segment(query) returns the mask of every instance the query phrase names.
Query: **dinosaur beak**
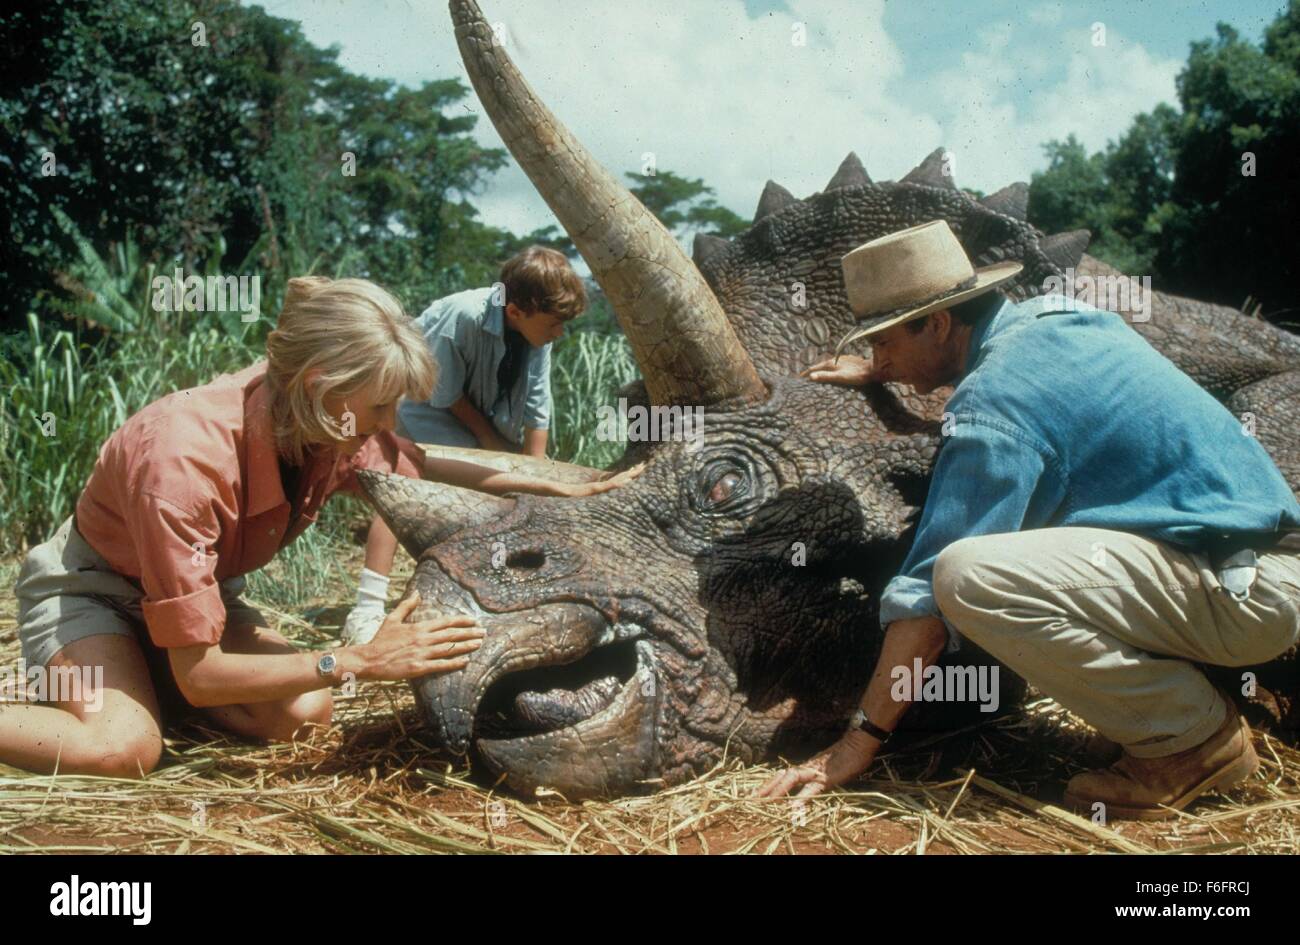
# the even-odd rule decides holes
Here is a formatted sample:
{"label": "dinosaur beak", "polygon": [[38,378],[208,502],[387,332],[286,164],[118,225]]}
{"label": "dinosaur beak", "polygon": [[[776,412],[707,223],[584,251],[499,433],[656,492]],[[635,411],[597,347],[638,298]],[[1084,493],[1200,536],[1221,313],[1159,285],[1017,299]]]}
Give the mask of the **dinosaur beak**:
{"label": "dinosaur beak", "polygon": [[[422,597],[414,621],[455,613],[474,615],[487,632],[481,647],[470,655],[464,670],[413,680],[417,700],[439,743],[458,755],[472,749],[515,790],[528,796],[540,787],[563,785],[567,797],[596,796],[632,789],[656,772],[654,727],[658,706],[655,656],[646,639],[620,639],[605,616],[591,605],[572,602],[547,603],[521,611],[490,613],[480,608],[471,593],[451,578],[432,558],[419,563],[411,585]],[[618,661],[627,662],[626,679],[607,678],[571,691],[576,673],[599,677]]]}

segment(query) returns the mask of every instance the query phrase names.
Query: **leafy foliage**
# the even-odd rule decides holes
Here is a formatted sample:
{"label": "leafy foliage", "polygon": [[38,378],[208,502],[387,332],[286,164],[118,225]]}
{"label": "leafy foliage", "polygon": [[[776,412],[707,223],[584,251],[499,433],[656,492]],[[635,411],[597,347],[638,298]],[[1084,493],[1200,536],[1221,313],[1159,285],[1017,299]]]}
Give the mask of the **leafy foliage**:
{"label": "leafy foliage", "polygon": [[94,5],[51,0],[0,13],[0,36],[13,79],[0,102],[0,199],[11,209],[14,240],[6,250],[8,325],[15,328],[29,307],[60,313],[69,288],[61,276],[80,254],[54,210],[61,210],[93,246],[105,247],[132,232],[136,251],[165,271],[174,265],[203,269],[219,239],[223,251],[275,279],[324,267],[397,285],[408,305],[492,279],[500,261],[521,243],[513,234],[481,223],[469,199],[506,160],[503,150],[478,147],[470,134],[477,117],[456,108],[469,92],[459,80],[434,81],[415,89],[349,74],[336,63],[337,49],[321,50],[306,41],[297,23],[225,0],[207,3],[154,0],[105,0]]}
{"label": "leafy foliage", "polygon": [[625,174],[631,181],[629,189],[670,231],[679,232],[686,229],[695,229],[727,237],[735,236],[750,224],[731,210],[718,204],[714,198],[714,190],[700,179],[685,178],[667,170],[658,170],[654,175],[630,173]]}
{"label": "leafy foliage", "polygon": [[1150,274],[1164,289],[1236,306],[1250,295],[1263,303],[1265,316],[1282,322],[1295,298],[1294,208],[1300,204],[1300,168],[1294,158],[1300,145],[1300,0],[1290,0],[1258,45],[1245,41],[1229,26],[1219,23],[1216,38],[1193,43],[1188,60],[1178,79],[1179,110],[1165,104],[1137,117],[1122,138],[1090,156],[1074,136],[1046,144],[1049,167],[1031,180],[1029,220],[1048,232],[1085,226],[1094,233],[1092,254],[1132,274]]}

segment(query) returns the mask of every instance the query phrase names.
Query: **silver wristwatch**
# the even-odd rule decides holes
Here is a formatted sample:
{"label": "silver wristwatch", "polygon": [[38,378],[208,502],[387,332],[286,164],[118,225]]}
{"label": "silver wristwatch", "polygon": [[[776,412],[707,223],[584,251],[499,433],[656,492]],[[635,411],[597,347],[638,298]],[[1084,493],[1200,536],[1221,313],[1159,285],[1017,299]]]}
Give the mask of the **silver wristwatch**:
{"label": "silver wristwatch", "polygon": [[334,674],[337,668],[338,662],[335,654],[330,651],[320,656],[317,662],[317,672],[320,677],[334,683]]}

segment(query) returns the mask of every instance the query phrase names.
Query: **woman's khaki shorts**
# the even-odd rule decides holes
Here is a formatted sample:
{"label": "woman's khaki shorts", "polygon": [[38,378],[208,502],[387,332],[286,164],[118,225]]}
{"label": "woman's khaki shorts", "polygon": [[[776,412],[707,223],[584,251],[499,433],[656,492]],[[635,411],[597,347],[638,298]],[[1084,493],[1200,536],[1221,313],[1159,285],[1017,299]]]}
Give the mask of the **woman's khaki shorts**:
{"label": "woman's khaki shorts", "polygon": [[[135,582],[115,572],[106,560],[85,542],[70,516],[50,539],[30,550],[21,569],[15,589],[18,605],[18,633],[22,655],[28,666],[45,666],[58,652],[71,643],[99,634],[115,634],[135,638],[144,651],[157,687],[174,688],[165,651],[153,644],[147,633],[141,605],[145,593]],[[267,625],[263,615],[240,599],[245,579],[237,576],[220,584],[228,625]]]}

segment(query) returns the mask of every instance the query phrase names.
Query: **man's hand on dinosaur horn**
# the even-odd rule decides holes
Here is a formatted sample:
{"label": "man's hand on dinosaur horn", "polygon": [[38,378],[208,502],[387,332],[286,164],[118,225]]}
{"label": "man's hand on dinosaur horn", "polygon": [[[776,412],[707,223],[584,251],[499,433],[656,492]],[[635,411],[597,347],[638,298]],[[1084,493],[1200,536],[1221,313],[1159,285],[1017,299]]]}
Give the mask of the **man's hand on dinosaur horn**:
{"label": "man's hand on dinosaur horn", "polygon": [[824,359],[801,372],[799,376],[813,381],[839,384],[849,386],[859,386],[878,380],[874,366],[872,361],[855,355],[841,355],[837,358],[833,357]]}
{"label": "man's hand on dinosaur horn", "polygon": [[753,794],[757,798],[778,798],[788,795],[798,787],[797,797],[812,796],[846,783],[854,778],[869,766],[875,755],[875,746],[872,739],[858,731],[850,731],[833,745],[804,764],[788,768],[770,779]]}

